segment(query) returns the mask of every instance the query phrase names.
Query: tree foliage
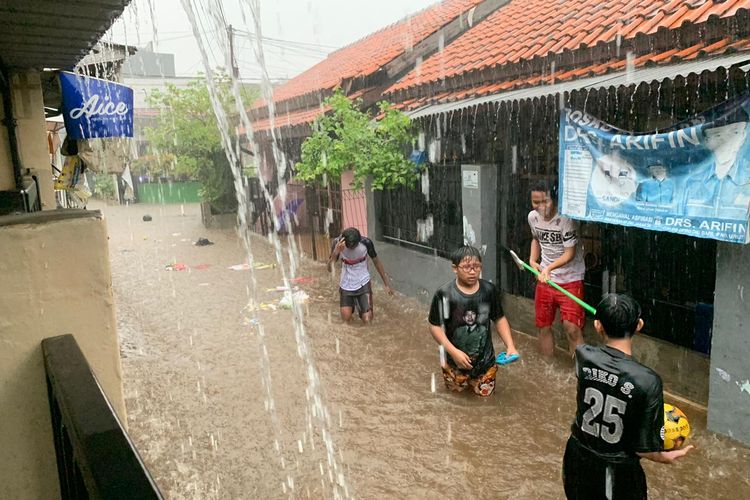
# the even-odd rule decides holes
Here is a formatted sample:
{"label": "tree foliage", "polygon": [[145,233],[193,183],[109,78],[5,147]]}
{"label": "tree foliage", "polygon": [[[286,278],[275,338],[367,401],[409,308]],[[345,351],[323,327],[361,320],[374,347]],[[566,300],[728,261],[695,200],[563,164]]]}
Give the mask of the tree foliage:
{"label": "tree foliage", "polygon": [[314,125],[314,133],[303,142],[301,160],[295,167],[297,177],[306,182],[315,182],[326,176],[330,179],[338,179],[344,171],[353,170],[356,189],[362,188],[365,178],[371,176],[373,189],[384,189],[400,186],[414,186],[419,176],[419,169],[406,157],[405,148],[414,141],[414,132],[409,118],[385,101],[378,103],[380,120],[376,121],[367,113],[360,111],[361,100],[352,101],[338,90],[323,103],[330,111],[317,119]]}
{"label": "tree foliage", "polygon": [[[135,164],[150,174],[190,178],[199,181],[202,186],[201,196],[218,208],[228,210],[237,206],[231,169],[223,149],[221,135],[213,111],[206,80],[202,78],[192,82],[182,89],[168,83],[165,90],[155,89],[147,98],[149,105],[161,110],[153,127],[146,128],[145,133],[155,154],[144,157],[144,161]],[[230,118],[230,129],[236,115],[230,80],[225,74],[220,73],[214,76],[218,96],[225,111]],[[243,102],[250,103],[258,96],[257,87],[244,87]],[[229,130],[230,137],[234,137],[234,130]]]}

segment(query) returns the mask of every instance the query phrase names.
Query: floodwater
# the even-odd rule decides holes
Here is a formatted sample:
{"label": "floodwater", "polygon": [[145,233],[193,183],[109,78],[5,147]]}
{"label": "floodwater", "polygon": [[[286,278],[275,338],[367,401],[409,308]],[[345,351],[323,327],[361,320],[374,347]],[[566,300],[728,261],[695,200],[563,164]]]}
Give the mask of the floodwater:
{"label": "floodwater", "polygon": [[[244,248],[233,230],[207,230],[202,227],[198,205],[136,206],[127,207],[99,206],[107,219],[129,431],[146,464],[167,498],[333,498],[335,477],[328,474],[326,450],[311,417],[306,399],[307,375],[295,341],[291,310],[272,310],[280,298],[281,273],[275,267],[256,269],[259,301],[257,315],[264,328],[264,343],[247,310],[250,272],[227,269],[246,260]],[[376,320],[372,328],[339,324],[337,284],[322,264],[302,260],[298,276],[313,278],[299,285],[311,298],[304,308],[306,326],[327,407],[327,424],[345,475],[348,495],[357,498],[488,498],[555,499],[564,498],[560,472],[564,446],[574,411],[575,380],[570,362],[561,359],[549,364],[538,358],[532,337],[516,332],[521,361],[499,369],[497,393],[485,401],[468,394],[448,394],[440,380],[437,349],[426,328],[427,306],[404,296],[388,297],[376,287]],[[750,498],[750,449],[705,430],[705,415],[684,405],[695,431],[696,451],[674,466],[645,463],[652,499],[716,498]],[[255,266],[275,263],[271,245],[262,237],[252,237]],[[271,400],[267,399],[262,368],[263,345],[270,360]],[[191,244],[202,236],[216,243],[202,248]],[[168,264],[185,264],[186,270],[168,271]],[[146,212],[154,218],[150,223],[141,220]]]}

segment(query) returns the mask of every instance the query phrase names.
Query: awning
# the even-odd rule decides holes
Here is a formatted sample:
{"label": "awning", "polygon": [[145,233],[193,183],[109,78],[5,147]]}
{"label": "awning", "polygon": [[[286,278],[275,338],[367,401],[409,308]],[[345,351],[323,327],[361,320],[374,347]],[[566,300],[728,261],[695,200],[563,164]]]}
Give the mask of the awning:
{"label": "awning", "polygon": [[122,13],[131,0],[69,0],[64,2],[57,0],[2,0],[0,6],[0,58],[5,65],[14,68],[58,68],[69,69],[82,59]]}
{"label": "awning", "polygon": [[698,61],[645,68],[641,68],[631,71],[624,71],[588,78],[572,80],[556,84],[529,87],[490,95],[426,106],[406,113],[412,119],[449,112],[484,104],[526,99],[544,96],[562,94],[573,91],[578,90],[625,86],[647,82],[661,81],[679,76],[687,76],[691,74],[700,74],[706,71],[713,71],[720,67],[728,68],[740,65],[745,72],[750,68],[750,53],[744,52],[727,56],[703,59]]}

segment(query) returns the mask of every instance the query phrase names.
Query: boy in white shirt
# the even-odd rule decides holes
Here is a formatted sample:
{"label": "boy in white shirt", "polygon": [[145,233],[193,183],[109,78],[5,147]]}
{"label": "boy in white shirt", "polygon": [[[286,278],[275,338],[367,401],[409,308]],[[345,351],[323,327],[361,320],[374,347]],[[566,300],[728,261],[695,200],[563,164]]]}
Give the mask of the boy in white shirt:
{"label": "boy in white shirt", "polygon": [[552,357],[554,350],[554,339],[551,329],[558,307],[560,311],[563,328],[568,338],[570,352],[572,357],[577,346],[583,343],[582,331],[585,321],[585,313],[582,307],[546,283],[549,279],[583,300],[585,265],[583,259],[583,253],[577,238],[577,228],[575,222],[557,212],[557,184],[540,181],[531,190],[531,202],[533,209],[527,216],[533,237],[529,259],[530,265],[539,271],[535,294],[536,325],[539,330],[540,347],[543,354]]}

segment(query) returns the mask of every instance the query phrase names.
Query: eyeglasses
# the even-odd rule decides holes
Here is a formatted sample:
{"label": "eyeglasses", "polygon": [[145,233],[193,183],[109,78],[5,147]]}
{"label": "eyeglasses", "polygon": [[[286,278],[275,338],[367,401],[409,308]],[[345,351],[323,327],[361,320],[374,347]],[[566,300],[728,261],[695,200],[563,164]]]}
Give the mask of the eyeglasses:
{"label": "eyeglasses", "polygon": [[479,264],[475,264],[473,265],[462,265],[456,266],[460,269],[465,272],[468,272],[473,271],[477,272],[481,271],[483,265]]}

